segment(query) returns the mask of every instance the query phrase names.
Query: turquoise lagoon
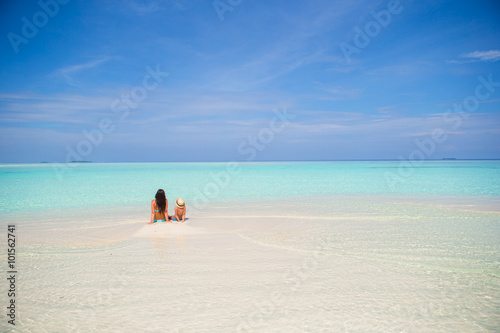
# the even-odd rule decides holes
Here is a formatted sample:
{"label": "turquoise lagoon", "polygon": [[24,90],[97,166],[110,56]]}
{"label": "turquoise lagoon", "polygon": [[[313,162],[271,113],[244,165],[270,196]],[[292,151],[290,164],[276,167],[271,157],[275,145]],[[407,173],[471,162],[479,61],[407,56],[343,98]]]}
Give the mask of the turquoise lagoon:
{"label": "turquoise lagoon", "polygon": [[1,200],[0,213],[25,212],[34,210],[69,209],[92,209],[98,207],[120,208],[125,206],[138,207],[151,200],[159,187],[165,189],[168,199],[179,197],[202,202],[204,198],[220,202],[227,200],[252,198],[267,199],[299,198],[305,196],[346,195],[403,195],[485,198],[500,198],[500,161],[427,161],[414,167],[397,161],[368,161],[356,162],[296,162],[230,163],[116,163],[74,164],[61,169],[50,164],[0,165]]}

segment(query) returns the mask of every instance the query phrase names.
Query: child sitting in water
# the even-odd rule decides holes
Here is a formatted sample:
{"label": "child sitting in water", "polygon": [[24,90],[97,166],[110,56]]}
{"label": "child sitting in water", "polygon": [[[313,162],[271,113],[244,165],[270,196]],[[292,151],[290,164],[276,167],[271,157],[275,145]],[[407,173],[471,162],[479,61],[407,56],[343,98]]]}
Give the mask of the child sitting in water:
{"label": "child sitting in water", "polygon": [[184,200],[182,198],[178,198],[175,202],[176,204],[175,211],[173,217],[172,216],[173,221],[185,222],[186,209]]}

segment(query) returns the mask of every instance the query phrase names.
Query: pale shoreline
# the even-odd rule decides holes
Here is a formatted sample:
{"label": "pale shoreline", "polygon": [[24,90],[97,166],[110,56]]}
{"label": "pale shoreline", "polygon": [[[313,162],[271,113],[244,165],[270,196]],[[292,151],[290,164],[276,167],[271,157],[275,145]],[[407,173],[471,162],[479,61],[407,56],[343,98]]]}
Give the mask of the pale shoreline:
{"label": "pale shoreline", "polygon": [[88,332],[135,331],[154,332],[166,327],[168,332],[276,332],[286,330],[292,332],[363,331],[392,332],[492,332],[500,323],[498,308],[500,264],[498,239],[499,211],[491,210],[497,199],[471,201],[464,198],[422,198],[418,202],[409,197],[367,196],[316,196],[314,202],[307,196],[300,200],[252,201],[236,206],[219,205],[191,215],[186,223],[156,223],[150,226],[142,211],[133,210],[121,221],[106,219],[115,212],[89,214],[80,221],[69,220],[63,215],[35,226],[18,222],[19,247],[18,257],[23,267],[19,282],[19,326],[26,330],[77,329]]}
{"label": "pale shoreline", "polygon": [[[457,282],[447,286],[445,275],[433,276],[396,269],[391,265],[360,258],[314,252],[292,251],[259,245],[246,241],[232,233],[215,233],[207,237],[196,235],[180,235],[168,238],[137,239],[100,247],[97,252],[89,250],[61,253],[56,249],[44,253],[43,258],[50,258],[48,265],[44,265],[41,276],[26,272],[22,281],[36,290],[28,300],[19,299],[23,313],[31,321],[19,320],[24,328],[76,328],[89,332],[105,332],[117,329],[127,332],[138,330],[154,332],[167,324],[168,332],[214,332],[265,331],[299,328],[302,332],[341,331],[366,331],[377,327],[376,331],[441,332],[452,329],[457,332],[484,332],[472,323],[473,316],[466,320],[451,315],[471,303],[489,317],[490,326],[498,322],[493,301],[465,294]],[[39,256],[22,260],[34,264]]]}
{"label": "pale shoreline", "polygon": [[[500,222],[500,198],[492,197],[447,196],[393,195],[316,195],[282,199],[277,198],[264,200],[243,198],[222,201],[197,210],[188,206],[188,219],[185,226],[201,228],[208,227],[213,229],[233,232],[239,229],[257,229],[262,225],[264,220],[299,221],[347,221],[379,221],[402,218],[414,219],[421,210],[435,209],[439,211],[498,215]],[[24,236],[30,239],[29,243],[40,241],[45,244],[51,243],[53,238],[57,244],[66,243],[62,237],[72,240],[79,237],[97,238],[114,242],[129,238],[149,223],[149,207],[131,207],[127,208],[104,208],[88,210],[52,210],[39,212],[35,223],[16,212],[3,215],[3,219],[23,229]],[[416,216],[402,216],[396,212],[401,208],[414,211]],[[384,211],[387,207],[391,207],[391,211]],[[154,225],[161,225],[166,223],[158,223]],[[46,237],[39,237],[45,233]]]}

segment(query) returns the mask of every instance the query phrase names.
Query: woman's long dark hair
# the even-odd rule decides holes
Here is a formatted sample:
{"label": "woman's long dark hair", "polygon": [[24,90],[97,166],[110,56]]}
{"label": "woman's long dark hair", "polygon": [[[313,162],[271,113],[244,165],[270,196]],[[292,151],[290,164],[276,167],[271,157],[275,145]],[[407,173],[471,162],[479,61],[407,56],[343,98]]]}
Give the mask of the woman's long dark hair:
{"label": "woman's long dark hair", "polygon": [[165,211],[166,207],[166,198],[165,193],[163,189],[159,189],[156,194],[155,196],[156,204],[157,207],[160,212],[161,213]]}

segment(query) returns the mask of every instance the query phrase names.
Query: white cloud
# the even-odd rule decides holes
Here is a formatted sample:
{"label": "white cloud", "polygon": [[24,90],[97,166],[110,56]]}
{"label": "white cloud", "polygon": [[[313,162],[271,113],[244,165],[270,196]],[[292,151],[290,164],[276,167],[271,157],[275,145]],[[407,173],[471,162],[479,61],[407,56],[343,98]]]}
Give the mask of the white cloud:
{"label": "white cloud", "polygon": [[89,124],[102,117],[103,112],[110,112],[110,107],[111,99],[106,97],[94,97],[75,95],[64,95],[46,96],[35,94],[0,94],[0,101],[3,105],[0,115],[0,122],[5,122],[29,124],[35,124],[43,122],[48,122],[60,124]]}
{"label": "white cloud", "polygon": [[331,94],[331,95],[323,97],[322,99],[331,100],[337,100],[354,99],[360,96],[363,90],[354,88],[355,89],[347,89],[337,86],[329,88],[325,88],[325,90]]}
{"label": "white cloud", "polygon": [[311,64],[322,63],[330,65],[345,64],[345,59],[331,54],[331,49],[334,44],[333,32],[340,28],[343,17],[360,6],[359,1],[350,1],[352,2],[326,4],[322,10],[311,10],[310,15],[285,16],[290,25],[287,32],[277,39],[268,38],[271,42],[263,40],[259,49],[249,53],[247,48],[233,47],[234,55],[231,62],[215,68],[207,74],[208,80],[205,86],[213,89],[235,91],[255,90],[279,78]]}
{"label": "white cloud", "polygon": [[488,51],[477,51],[466,53],[459,55],[459,58],[461,58],[464,60],[451,60],[447,62],[449,63],[454,63],[458,64],[474,62],[495,62],[499,60],[500,60],[500,50],[490,50]]}
{"label": "white cloud", "polygon": [[155,13],[164,9],[164,8],[161,2],[156,1],[152,1],[147,3],[130,0],[125,2],[126,3],[134,13],[141,16],[148,15]]}
{"label": "white cloud", "polygon": [[489,51],[476,51],[465,54],[460,55],[461,58],[468,58],[477,59],[477,61],[495,61],[500,60],[500,50],[491,50]]}
{"label": "white cloud", "polygon": [[76,65],[65,67],[60,69],[55,72],[60,75],[61,75],[67,80],[68,84],[73,85],[75,85],[75,82],[72,76],[78,72],[85,69],[89,69],[100,65],[103,63],[108,61],[112,59],[111,57],[103,57],[103,58],[96,60]]}

